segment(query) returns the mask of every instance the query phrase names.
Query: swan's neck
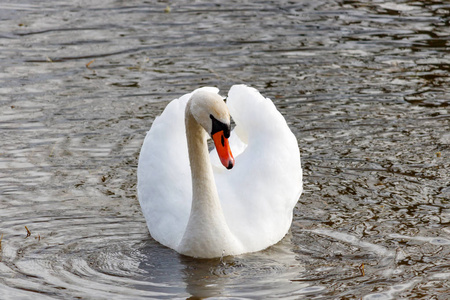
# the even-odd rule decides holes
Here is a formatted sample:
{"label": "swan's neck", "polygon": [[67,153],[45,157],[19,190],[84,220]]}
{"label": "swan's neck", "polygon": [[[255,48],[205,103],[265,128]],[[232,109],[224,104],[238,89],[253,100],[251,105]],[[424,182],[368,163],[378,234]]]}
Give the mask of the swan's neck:
{"label": "swan's neck", "polygon": [[207,135],[204,129],[199,125],[191,114],[186,114],[186,132],[188,147],[188,151],[190,163],[193,192],[192,208],[191,212],[201,211],[206,207],[210,206],[221,210],[219,199],[212,171],[207,144]]}
{"label": "swan's neck", "polygon": [[230,231],[225,220],[219,199],[214,179],[212,167],[210,161],[207,143],[207,136],[205,131],[197,122],[189,110],[189,102],[188,104],[185,117],[188,149],[191,170],[192,186],[192,203],[190,217],[183,237],[178,248],[180,253],[197,257],[219,257],[224,254],[229,255],[234,253],[238,243]]}

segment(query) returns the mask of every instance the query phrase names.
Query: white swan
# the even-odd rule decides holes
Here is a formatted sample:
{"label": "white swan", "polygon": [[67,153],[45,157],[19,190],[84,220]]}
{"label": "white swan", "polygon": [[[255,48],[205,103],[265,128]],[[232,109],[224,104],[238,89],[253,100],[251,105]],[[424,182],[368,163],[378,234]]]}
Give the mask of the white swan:
{"label": "white swan", "polygon": [[[255,89],[242,85],[236,85],[230,88],[226,104],[218,94],[218,89],[209,87],[201,88],[169,103],[162,114],[156,118],[144,141],[138,162],[138,198],[150,232],[154,239],[184,255],[201,258],[211,258],[257,251],[264,249],[280,241],[290,228],[294,208],[302,191],[302,172],[297,141],[287,124],[270,99],[265,98]],[[208,153],[207,136],[213,136],[216,148]],[[228,138],[230,134],[230,112],[236,124],[229,139],[232,155],[228,146]]]}

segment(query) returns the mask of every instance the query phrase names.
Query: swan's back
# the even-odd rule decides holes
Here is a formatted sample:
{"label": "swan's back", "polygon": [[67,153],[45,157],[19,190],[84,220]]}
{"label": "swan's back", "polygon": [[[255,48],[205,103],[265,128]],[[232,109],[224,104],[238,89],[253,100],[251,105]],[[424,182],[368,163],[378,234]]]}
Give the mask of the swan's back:
{"label": "swan's back", "polygon": [[242,85],[236,85],[230,89],[227,100],[230,113],[236,124],[230,139],[231,146],[236,160],[234,168],[230,171],[218,167],[217,153],[212,152],[211,157],[215,171],[215,176],[220,199],[228,225],[237,238],[246,245],[248,252],[261,250],[281,240],[290,228],[293,210],[302,191],[302,171],[300,163],[300,155],[296,138],[288,127],[284,118],[278,111],[270,99],[265,98],[255,89]]}

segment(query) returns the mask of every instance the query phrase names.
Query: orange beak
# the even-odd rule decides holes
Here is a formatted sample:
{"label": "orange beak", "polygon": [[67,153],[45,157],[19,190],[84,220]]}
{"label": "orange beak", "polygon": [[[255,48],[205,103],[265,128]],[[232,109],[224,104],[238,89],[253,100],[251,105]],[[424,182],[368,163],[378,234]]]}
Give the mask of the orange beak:
{"label": "orange beak", "polygon": [[212,135],[213,140],[218,154],[222,164],[228,169],[231,169],[234,165],[235,161],[232,154],[229,144],[228,140],[224,135],[224,131],[220,131]]}

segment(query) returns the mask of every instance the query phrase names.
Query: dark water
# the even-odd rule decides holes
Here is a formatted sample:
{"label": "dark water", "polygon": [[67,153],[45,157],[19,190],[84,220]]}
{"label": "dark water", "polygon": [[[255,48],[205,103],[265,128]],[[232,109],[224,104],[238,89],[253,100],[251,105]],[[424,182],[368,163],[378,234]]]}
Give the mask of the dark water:
{"label": "dark water", "polygon": [[[450,3],[446,1],[241,1],[237,2],[207,1],[162,2],[116,1],[2,1],[0,5],[0,232],[0,299],[115,299],[212,297],[217,298],[422,299],[448,299],[450,295],[450,73]],[[136,169],[139,150],[147,129],[169,101],[202,85],[218,86],[224,94],[233,83],[249,83],[274,100],[296,135],[301,149],[305,191],[297,206],[291,232],[282,242],[262,252],[217,260],[201,261],[183,257],[151,240],[136,197]]]}

